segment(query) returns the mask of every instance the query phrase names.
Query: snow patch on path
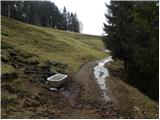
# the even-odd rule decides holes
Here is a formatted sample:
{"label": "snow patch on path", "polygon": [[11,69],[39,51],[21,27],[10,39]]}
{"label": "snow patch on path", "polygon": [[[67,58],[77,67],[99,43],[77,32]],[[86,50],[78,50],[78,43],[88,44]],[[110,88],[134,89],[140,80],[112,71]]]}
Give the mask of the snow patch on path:
{"label": "snow patch on path", "polygon": [[102,90],[104,98],[106,101],[110,100],[110,99],[107,92],[108,90],[108,88],[106,86],[106,77],[109,77],[109,73],[107,68],[104,67],[105,64],[109,62],[113,61],[112,56],[110,56],[106,58],[99,61],[97,62],[99,62],[98,65],[97,64],[94,68],[94,73],[96,80],[99,85],[101,90]]}

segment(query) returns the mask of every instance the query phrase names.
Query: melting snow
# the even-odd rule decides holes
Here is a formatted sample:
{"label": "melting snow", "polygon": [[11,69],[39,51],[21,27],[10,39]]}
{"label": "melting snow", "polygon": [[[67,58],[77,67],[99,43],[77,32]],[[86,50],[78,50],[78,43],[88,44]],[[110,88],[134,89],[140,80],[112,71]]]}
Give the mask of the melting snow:
{"label": "melting snow", "polygon": [[109,73],[107,68],[104,67],[105,64],[111,61],[113,61],[112,58],[112,56],[110,56],[106,58],[99,61],[98,66],[97,64],[94,68],[94,73],[96,80],[99,85],[101,90],[102,90],[104,98],[106,99],[104,100],[110,100],[109,96],[107,94],[108,87],[107,89],[106,84],[106,77],[109,77]]}

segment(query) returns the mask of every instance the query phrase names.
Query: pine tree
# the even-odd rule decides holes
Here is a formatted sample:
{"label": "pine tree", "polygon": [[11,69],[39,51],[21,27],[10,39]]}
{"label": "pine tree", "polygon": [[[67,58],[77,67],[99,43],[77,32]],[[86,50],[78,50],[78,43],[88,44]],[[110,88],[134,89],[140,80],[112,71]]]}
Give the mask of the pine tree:
{"label": "pine tree", "polygon": [[159,32],[158,17],[159,12],[158,9],[158,2],[123,2],[113,1],[112,0],[111,5],[106,5],[109,10],[108,11],[109,14],[106,14],[106,16],[108,24],[104,24],[104,29],[107,34],[106,39],[105,39],[107,47],[109,47],[114,58],[116,58],[121,59],[124,63],[125,72],[130,83],[138,88],[152,98],[157,99],[158,99],[158,87],[159,89],[158,82],[159,84],[158,78],[159,74],[158,73],[158,61],[159,63],[158,56],[158,47],[159,49],[158,42],[158,30]]}
{"label": "pine tree", "polygon": [[[34,24],[42,26],[57,28],[63,30],[67,31],[67,30],[71,31],[75,31],[74,28],[73,22],[71,16],[71,14],[67,11],[65,7],[64,8],[63,13],[60,12],[57,6],[53,3],[49,1],[3,1],[1,2],[2,6],[2,15],[7,16],[7,17],[16,19],[27,23]],[[78,23],[77,21],[77,25],[78,27]]]}

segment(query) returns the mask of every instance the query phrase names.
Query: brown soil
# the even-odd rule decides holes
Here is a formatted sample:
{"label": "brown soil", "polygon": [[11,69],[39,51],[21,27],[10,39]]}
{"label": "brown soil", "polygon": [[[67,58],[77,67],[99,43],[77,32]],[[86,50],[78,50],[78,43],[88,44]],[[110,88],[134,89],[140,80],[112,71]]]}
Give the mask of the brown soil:
{"label": "brown soil", "polygon": [[[111,73],[111,76],[109,80],[108,78],[106,83],[109,88],[109,95],[111,99],[110,101],[106,101],[103,99],[101,91],[94,78],[93,69],[97,62],[92,62],[82,66],[75,75],[73,75],[69,78],[67,83],[64,87],[64,89],[60,89],[57,91],[49,91],[47,87],[41,82],[33,79],[28,79],[29,76],[22,73],[19,74],[17,79],[8,82],[2,81],[2,95],[6,93],[7,86],[4,90],[3,86],[14,83],[15,86],[21,84],[25,85],[24,91],[17,91],[11,94],[16,94],[17,98],[14,102],[8,103],[2,103],[2,108],[1,110],[2,114],[2,118],[58,118],[78,118],[83,118],[87,119],[96,118],[144,118],[144,111],[139,106],[135,105],[131,99],[128,94],[130,92],[126,86],[118,77],[113,77]],[[158,117],[158,110],[156,113]]]}

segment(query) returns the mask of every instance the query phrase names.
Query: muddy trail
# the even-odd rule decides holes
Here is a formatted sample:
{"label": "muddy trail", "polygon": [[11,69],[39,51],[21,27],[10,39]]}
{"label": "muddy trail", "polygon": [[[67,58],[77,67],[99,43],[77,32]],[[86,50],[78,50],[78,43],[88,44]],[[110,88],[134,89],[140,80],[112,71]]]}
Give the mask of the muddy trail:
{"label": "muddy trail", "polygon": [[[104,59],[99,61],[97,61],[88,63],[82,66],[74,76],[72,79],[73,80],[69,85],[70,88],[66,92],[65,90],[61,92],[66,100],[69,101],[69,102],[72,107],[73,108],[69,110],[67,114],[67,118],[121,118],[129,118],[133,119],[138,118],[158,118],[158,104],[153,103],[150,101],[148,101],[145,96],[136,89],[129,86],[121,80],[122,68],[118,68],[118,70],[116,70],[112,69],[111,62],[109,61],[112,61],[111,57],[108,57]],[[99,75],[99,77],[96,76]],[[63,116],[60,117],[63,118]],[[101,80],[103,81],[98,81]]]}
{"label": "muddy trail", "polygon": [[99,86],[96,81],[93,70],[97,62],[92,62],[84,65],[80,68],[77,73],[68,78],[66,85],[56,91],[50,91],[44,83],[39,79],[41,76],[25,74],[23,71],[19,70],[17,78],[13,80],[6,81],[2,80],[2,94],[6,99],[6,94],[12,95],[12,101],[3,100],[2,105],[2,118],[117,118],[117,107],[113,108],[114,106],[112,101],[105,102]]}
{"label": "muddy trail", "polygon": [[[18,78],[10,82],[2,82],[2,92],[3,94],[9,91],[18,96],[15,96],[16,101],[7,101],[11,103],[2,103],[2,118],[55,118],[60,119],[64,118],[71,119],[73,118],[78,119],[84,118],[82,119],[116,118],[158,118],[158,108],[157,104],[152,105],[145,101],[144,96],[140,94],[137,90],[133,90],[129,87],[123,82],[121,80],[118,71],[111,69],[113,68],[110,63],[105,64],[105,60],[92,62],[83,65],[79,69],[76,74],[72,75],[68,78],[68,81],[64,87],[60,88],[56,91],[50,91],[43,83],[38,80],[34,80],[36,76],[32,75],[33,79],[27,75],[22,72],[18,73]],[[99,77],[103,80],[103,83],[98,83],[97,78],[95,74],[95,70],[96,66],[98,66],[100,62],[104,63],[101,66],[103,71],[98,71],[102,69],[97,69]],[[133,97],[132,93],[136,93],[134,97]],[[105,99],[106,94],[109,99]],[[103,73],[105,69],[106,73]],[[103,86],[100,84],[106,84]],[[22,86],[19,88],[16,86]],[[137,100],[140,103],[136,103]]]}
{"label": "muddy trail", "polygon": [[[107,102],[103,95],[103,92],[100,87],[96,80],[94,73],[94,67],[98,64],[98,60],[97,62],[94,62],[88,63],[84,65],[80,68],[76,74],[72,79],[73,80],[71,84],[69,86],[71,87],[67,90],[61,91],[61,93],[65,98],[65,99],[69,101],[70,105],[73,107],[72,111],[68,111],[68,114],[71,113],[70,118],[117,118],[119,117],[118,113],[119,109],[113,99],[107,100]],[[112,98],[111,94],[108,94],[109,97]],[[107,93],[109,93],[108,89],[107,88]]]}

